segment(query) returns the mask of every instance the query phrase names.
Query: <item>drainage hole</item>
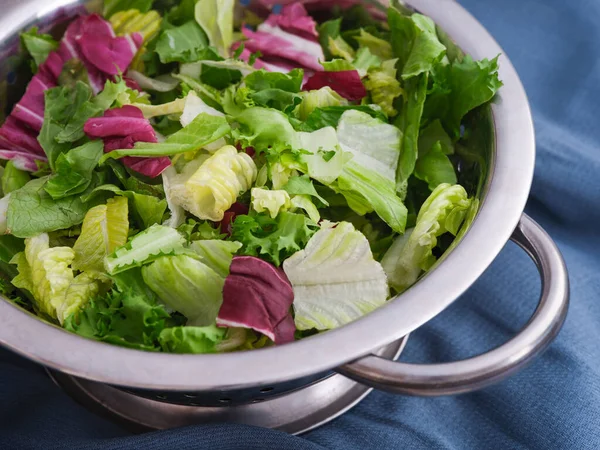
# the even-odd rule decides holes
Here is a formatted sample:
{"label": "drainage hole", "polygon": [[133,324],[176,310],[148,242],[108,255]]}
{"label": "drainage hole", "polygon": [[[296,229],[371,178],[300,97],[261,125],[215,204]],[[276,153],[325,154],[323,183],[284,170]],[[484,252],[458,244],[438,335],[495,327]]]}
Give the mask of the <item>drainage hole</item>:
{"label": "drainage hole", "polygon": [[259,391],[262,393],[267,393],[272,391],[275,389],[272,387],[266,387],[268,388],[264,388]]}
{"label": "drainage hole", "polygon": [[220,401],[218,402],[223,403],[230,403],[232,401],[231,398],[222,398],[218,400]]}
{"label": "drainage hole", "polygon": [[160,400],[167,400],[167,396],[163,395],[156,395],[156,398]]}
{"label": "drainage hole", "polygon": [[196,399],[197,397],[197,395],[191,394],[184,394],[184,397],[190,399]]}
{"label": "drainage hole", "polygon": [[251,402],[254,403],[258,403],[263,402],[266,400],[263,398],[259,398],[255,399]]}

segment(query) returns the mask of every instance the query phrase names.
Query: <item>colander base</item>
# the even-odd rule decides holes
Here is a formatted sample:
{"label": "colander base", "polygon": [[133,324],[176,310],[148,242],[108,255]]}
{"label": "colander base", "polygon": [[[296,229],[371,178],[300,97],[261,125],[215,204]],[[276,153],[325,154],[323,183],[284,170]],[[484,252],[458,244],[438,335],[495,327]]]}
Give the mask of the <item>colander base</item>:
{"label": "colander base", "polygon": [[[330,421],[344,413],[356,405],[368,395],[372,389],[338,374],[285,395],[266,400],[256,399],[254,403],[236,406],[208,407],[178,405],[149,399],[135,395],[105,384],[74,377],[51,369],[46,369],[54,382],[80,403],[96,413],[119,423],[133,432],[142,432],[208,423],[237,423],[272,428],[292,434],[298,434],[306,432]],[[387,346],[376,353],[389,359],[398,358],[406,342],[406,337]]]}

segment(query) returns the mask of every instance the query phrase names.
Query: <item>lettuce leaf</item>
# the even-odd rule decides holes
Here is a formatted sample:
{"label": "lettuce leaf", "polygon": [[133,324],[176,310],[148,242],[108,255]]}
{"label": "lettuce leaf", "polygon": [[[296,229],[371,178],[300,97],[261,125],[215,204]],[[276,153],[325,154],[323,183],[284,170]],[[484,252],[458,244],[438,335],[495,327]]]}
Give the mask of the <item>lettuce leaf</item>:
{"label": "lettuce leaf", "polygon": [[85,204],[78,195],[55,200],[43,189],[48,177],[32,180],[20,189],[12,192],[7,211],[7,223],[8,231],[15,236],[23,238],[30,238],[43,233],[70,228],[82,222],[88,209],[103,201],[103,198],[97,198]]}
{"label": "lettuce leaf", "polygon": [[400,158],[397,171],[396,188],[401,198],[405,198],[408,184],[408,180],[414,171],[415,166],[418,156],[418,143],[420,128],[425,102],[427,96],[428,74],[424,74],[419,77],[406,81],[404,86],[406,95],[403,108],[395,123],[403,133],[400,148]]}
{"label": "lettuce leaf", "polygon": [[166,327],[182,324],[171,318],[163,306],[157,304],[155,296],[141,281],[141,273],[136,269],[119,275],[115,280],[116,287],[109,294],[93,297],[86,306],[76,315],[69,316],[64,324],[66,329],[82,336],[121,346],[149,351],[159,351],[161,347],[158,341],[160,334]]}
{"label": "lettuce leaf", "polygon": [[393,57],[392,48],[390,42],[383,39],[377,37],[369,33],[362,28],[359,35],[354,37],[354,40],[358,43],[361,48],[367,48],[370,52],[372,54],[384,60],[388,60]]}
{"label": "lettuce leaf", "polygon": [[337,107],[347,105],[347,101],[342,98],[338,93],[333,90],[328,85],[319,89],[305,92],[302,93],[302,102],[296,112],[297,116],[304,121],[318,108]]}
{"label": "lettuce leaf", "polygon": [[291,177],[286,185],[282,189],[291,195],[305,195],[314,197],[318,199],[324,206],[329,206],[329,204],[323,197],[319,195],[312,182],[308,176],[304,175],[305,176],[299,176]]}
{"label": "lettuce leaf", "polygon": [[21,41],[23,45],[33,59],[37,68],[46,61],[50,53],[58,49],[59,43],[55,41],[51,35],[45,34],[39,34],[37,27],[35,27],[30,30],[20,35]]}
{"label": "lettuce leaf", "polygon": [[397,78],[397,72],[395,67],[397,60],[387,60],[379,67],[368,70],[368,78],[365,82],[365,86],[371,95],[373,102],[380,106],[385,113],[390,117],[396,116],[398,112],[394,107],[394,101],[404,93]]}
{"label": "lettuce leaf", "polygon": [[162,331],[159,336],[159,341],[163,351],[165,352],[183,354],[204,354],[217,352],[218,344],[222,342],[225,337],[227,330],[224,328],[219,328],[214,325],[203,327],[190,326],[167,328]]}
{"label": "lettuce leaf", "polygon": [[446,55],[446,47],[439,41],[434,22],[430,18],[417,13],[408,16],[404,16],[394,8],[388,8],[388,21],[391,32],[391,42],[395,58],[399,58],[402,79],[406,80],[431,72],[433,68]]}
{"label": "lettuce leaf", "polygon": [[277,110],[259,107],[255,107],[244,110],[240,115],[235,117],[235,121],[239,124],[238,128],[234,130],[234,136],[236,140],[241,141],[243,148],[252,147],[259,152],[266,151],[279,152],[285,149],[298,148],[298,142],[296,133],[290,122],[288,117],[283,113]]}
{"label": "lettuce leaf", "polygon": [[475,62],[469,55],[460,61],[456,60],[451,64],[437,66],[433,72],[434,85],[431,92],[428,96],[425,105],[424,117],[429,120],[440,119],[448,132],[455,139],[460,138],[460,125],[465,115],[472,110],[490,101],[503,84],[500,80],[498,74],[498,57],[491,60],[485,59]]}
{"label": "lettuce leaf", "polygon": [[271,190],[260,188],[252,188],[251,192],[252,202],[251,202],[253,210],[259,213],[268,213],[272,219],[275,219],[280,212],[289,210],[292,206],[289,194],[284,190]]}
{"label": "lettuce leaf", "polygon": [[440,184],[457,184],[457,176],[453,165],[448,156],[444,154],[441,142],[437,142],[427,151],[419,152],[419,158],[416,163],[414,173],[415,177],[428,183],[429,189],[433,191]]}
{"label": "lettuce leaf", "polygon": [[109,199],[106,205],[99,205],[89,210],[84,219],[81,233],[73,248],[75,255],[72,266],[75,270],[91,272],[105,272],[104,260],[107,255],[111,254],[118,248],[126,244],[129,232],[128,203],[126,198],[119,197],[114,199]]}
{"label": "lettuce leaf", "polygon": [[57,310],[66,299],[66,293],[74,277],[72,269],[69,267],[75,255],[73,249],[66,247],[49,248],[49,238],[47,234],[43,234],[25,240],[24,258],[19,254],[11,262],[18,263],[19,275],[11,281],[15,287],[30,291],[34,296],[38,309],[49,317],[55,319],[60,319]]}
{"label": "lettuce leaf", "polygon": [[232,227],[232,239],[243,244],[239,254],[259,257],[278,266],[288,257],[297,251],[302,249],[319,227],[314,222],[304,215],[287,212],[281,212],[276,219],[271,219],[268,215],[258,214],[253,216],[243,215],[237,216]]}
{"label": "lettuce leaf", "polygon": [[156,51],[159,56],[160,60],[163,64],[174,62],[186,63],[195,62],[201,59],[201,53],[208,45],[208,40],[206,35],[198,24],[193,19],[180,26],[164,30],[158,39],[156,46]]}
{"label": "lettuce leaf", "polygon": [[222,291],[225,280],[206,265],[194,258],[184,255],[160,257],[151,264],[142,268],[142,275],[144,280],[150,287],[167,306],[184,315],[196,326],[207,326],[215,322],[220,307],[222,303]]}
{"label": "lettuce leaf", "polygon": [[310,219],[316,223],[320,222],[321,218],[320,214],[317,208],[308,195],[296,195],[291,198],[292,210],[293,212],[296,209],[302,209],[307,214]]}
{"label": "lettuce leaf", "polygon": [[[196,240],[190,244],[190,249],[194,251],[197,255],[201,257],[202,262],[216,272],[220,276],[225,279],[228,275],[233,256],[242,247],[242,243],[236,242],[211,239],[204,240]],[[204,223],[205,227],[210,225]]]}
{"label": "lettuce leaf", "polygon": [[353,155],[346,152],[340,147],[336,131],[331,127],[326,127],[310,133],[304,132],[296,133],[299,140],[299,147],[307,153],[301,155],[302,162],[306,164],[307,168],[306,172],[312,178],[324,184],[328,185],[334,182],[341,174],[344,166]]}
{"label": "lettuce leaf", "polygon": [[29,173],[21,170],[16,167],[13,161],[8,161],[6,165],[2,174],[1,180],[1,184],[2,192],[5,196],[21,188],[27,184],[31,179]]}
{"label": "lettuce leaf", "polygon": [[227,58],[231,47],[233,43],[234,15],[235,0],[200,0],[196,3],[195,12],[195,19],[207,35],[211,46],[215,47],[222,57]]}
{"label": "lettuce leaf", "polygon": [[415,227],[407,231],[405,235],[397,238],[382,260],[382,264],[387,275],[391,286],[399,293],[403,292],[415,283],[422,272],[430,269],[437,259],[432,252],[437,243],[437,238],[446,232],[456,235],[462,223],[471,204],[465,189],[459,185],[440,184],[433,192],[423,205],[420,210]]}
{"label": "lettuce leaf", "polygon": [[250,74],[245,77],[244,82],[247,87],[257,92],[268,89],[278,89],[292,93],[297,93],[301,91],[304,72],[302,69],[295,69],[287,73],[271,72],[261,69]]}
{"label": "lettuce leaf", "polygon": [[185,252],[184,245],[186,240],[175,229],[159,225],[153,225],[153,226],[135,236],[125,245],[119,248],[105,259],[105,268],[109,274],[114,275],[127,270],[147,264],[165,255],[177,255]]}
{"label": "lettuce leaf", "polygon": [[174,177],[169,187],[171,201],[179,205],[200,219],[218,222],[222,220],[225,212],[233,205],[240,194],[250,189],[257,176],[257,168],[252,158],[243,152],[238,152],[234,146],[225,146],[204,161],[196,171],[190,174],[184,174]]}
{"label": "lettuce leaf", "polygon": [[69,196],[82,193],[87,190],[92,181],[92,174],[97,165],[104,151],[104,146],[102,141],[92,141],[59,155],[56,161],[56,173],[50,177],[44,188],[49,195],[55,200],[62,199]]}
{"label": "lettuce leaf", "polygon": [[389,295],[389,291],[384,271],[380,264],[374,260],[367,239],[348,222],[340,222],[333,228],[322,229],[312,237],[305,249],[293,255],[283,263],[283,268],[294,289],[294,300],[295,322],[297,330],[327,330],[345,325],[365,315],[384,304]]}

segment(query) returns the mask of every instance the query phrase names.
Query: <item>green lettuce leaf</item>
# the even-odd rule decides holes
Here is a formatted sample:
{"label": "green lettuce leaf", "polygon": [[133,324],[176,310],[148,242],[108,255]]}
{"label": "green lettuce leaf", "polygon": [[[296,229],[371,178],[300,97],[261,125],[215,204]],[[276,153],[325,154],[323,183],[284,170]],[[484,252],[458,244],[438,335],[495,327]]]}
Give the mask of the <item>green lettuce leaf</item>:
{"label": "green lettuce leaf", "polygon": [[180,26],[164,30],[158,39],[156,46],[156,52],[159,56],[160,60],[163,64],[174,62],[186,63],[195,62],[201,59],[202,52],[208,45],[208,40],[206,35],[198,24],[193,19]]}
{"label": "green lettuce leaf", "polygon": [[384,304],[389,295],[389,291],[384,271],[380,264],[374,260],[367,239],[348,222],[340,222],[333,228],[322,229],[312,237],[305,249],[293,255],[283,263],[283,268],[294,289],[294,306],[296,329],[301,330],[328,330],[350,323]]}
{"label": "green lettuce leaf", "polygon": [[199,222],[193,219],[191,219],[176,228],[181,234],[185,236],[187,241],[191,243],[198,240],[223,240],[228,234],[222,234],[220,228],[213,227],[210,222],[204,221]]}
{"label": "green lettuce leaf", "polygon": [[305,176],[299,176],[291,177],[286,185],[282,189],[286,191],[289,195],[304,195],[311,196],[316,198],[325,206],[329,206],[329,204],[323,197],[319,195],[312,182],[308,176],[304,175]]}
{"label": "green lettuce leaf", "polygon": [[330,39],[336,39],[340,34],[341,30],[342,18],[333,20],[327,21],[319,25],[318,30],[319,37],[319,41],[324,52],[326,60],[332,59],[334,55],[330,52],[329,45]]}
{"label": "green lettuce leaf", "polygon": [[[197,240],[190,244],[190,249],[200,256],[202,262],[223,278],[228,277],[233,257],[242,246],[242,244],[238,242],[227,241],[211,239]],[[204,225],[209,226],[205,221]]]}
{"label": "green lettuce leaf", "polygon": [[129,232],[128,209],[127,199],[122,198],[109,199],[106,205],[99,205],[89,210],[84,219],[81,233],[73,248],[75,255],[72,265],[73,269],[81,271],[104,272],[104,260],[107,255],[111,254],[118,248],[126,244]]}
{"label": "green lettuce leaf", "polygon": [[43,233],[59,230],[67,229],[82,222],[88,209],[102,202],[104,198],[97,198],[85,204],[78,195],[55,200],[43,189],[48,177],[32,180],[19,190],[12,192],[8,206],[7,215],[7,223],[8,231],[15,236],[23,238],[33,237]]}
{"label": "green lettuce leaf", "polygon": [[122,281],[115,280],[117,287],[107,294],[92,298],[86,306],[76,315],[69,316],[64,324],[66,329],[85,337],[102,341],[116,345],[148,351],[159,351],[161,347],[158,340],[162,330],[169,326],[174,326],[182,324],[169,316],[163,305],[157,304],[154,294],[148,288],[140,289],[144,286],[139,269],[120,274],[127,275]]}
{"label": "green lettuce leaf", "polygon": [[36,26],[29,31],[21,34],[20,36],[22,44],[34,60],[36,68],[45,62],[49,54],[53,51],[57,50],[59,46],[58,42],[51,36],[47,34],[39,34]]}
{"label": "green lettuce leaf", "polygon": [[278,89],[292,93],[297,93],[301,91],[304,73],[302,69],[294,69],[287,74],[276,72],[268,72],[262,69],[252,73],[245,77],[244,82],[247,87],[257,92],[268,89]]}
{"label": "green lettuce leaf", "polygon": [[243,244],[239,254],[259,257],[278,266],[288,257],[297,251],[301,250],[319,227],[305,215],[286,212],[281,212],[275,220],[264,214],[258,214],[254,216],[242,215],[236,217],[232,227],[232,239]]}
{"label": "green lettuce leaf", "polygon": [[434,86],[426,101],[424,116],[429,120],[440,119],[445,128],[455,140],[460,136],[460,127],[462,120],[467,113],[491,100],[503,84],[499,79],[498,72],[498,57],[491,60],[474,61],[470,56],[466,56],[462,61],[455,60],[451,65],[438,65],[433,73]]}
{"label": "green lettuce leaf", "polygon": [[415,177],[428,183],[429,189],[433,191],[439,184],[457,184],[457,177],[454,167],[447,155],[443,153],[441,142],[437,142],[430,150],[420,154],[416,164],[414,173]]}
{"label": "green lettuce leaf", "polygon": [[259,92],[253,93],[250,97],[255,104],[259,106],[276,109],[285,113],[286,114],[291,114],[302,102],[302,96],[297,94],[278,89],[266,89]]}
{"label": "green lettuce leaf", "polygon": [[424,74],[419,77],[406,81],[405,86],[406,97],[401,114],[397,118],[396,124],[403,134],[400,149],[400,158],[397,171],[396,188],[401,197],[405,198],[408,184],[408,180],[414,171],[415,166],[418,156],[418,143],[420,126],[425,102],[427,94],[428,74]]}
{"label": "green lettuce leaf", "polygon": [[31,179],[31,178],[28,172],[20,170],[16,168],[13,161],[8,161],[6,165],[2,174],[1,180],[1,184],[2,192],[5,196],[21,188],[27,184]]}
{"label": "green lettuce leaf", "polygon": [[369,33],[361,28],[359,36],[355,36],[354,39],[359,45],[362,48],[367,48],[371,54],[381,58],[381,60],[390,60],[393,56],[392,48],[391,43],[383,39],[377,37]]}
{"label": "green lettuce leaf", "polygon": [[219,328],[214,325],[204,327],[197,327],[191,326],[168,328],[163,330],[158,338],[163,351],[171,353],[188,354],[198,354],[215,353],[218,349],[218,345],[225,337],[227,330],[223,328]]}
{"label": "green lettuce leaf", "polygon": [[395,57],[399,58],[402,78],[406,80],[420,75],[429,73],[433,68],[446,55],[446,47],[439,41],[434,22],[428,17],[416,13],[407,18],[394,8],[389,8],[388,13],[388,21],[391,31],[391,42]]}
{"label": "green lettuce leaf", "polygon": [[49,165],[53,171],[56,169],[55,163],[59,155],[66,152],[71,148],[71,144],[67,142],[58,143],[57,138],[71,120],[77,120],[77,114],[85,104],[91,100],[92,96],[92,90],[88,85],[82,82],[78,81],[73,88],[67,86],[52,88],[45,92],[45,104],[44,121],[38,139],[48,158]]}
{"label": "green lettuce leaf", "polygon": [[216,48],[220,55],[225,58],[229,56],[230,49],[233,43],[234,17],[234,12],[235,0],[200,0],[196,3],[195,12],[195,18],[207,35],[211,45]]}
{"label": "green lettuce leaf", "polygon": [[387,275],[391,286],[399,293],[403,292],[415,283],[422,272],[430,269],[437,259],[432,252],[437,243],[437,238],[446,232],[457,233],[471,204],[465,189],[459,185],[440,184],[422,206],[417,219],[416,226],[404,235],[396,239],[382,260],[382,264]]}
{"label": "green lettuce leaf", "polygon": [[279,152],[285,149],[297,148],[298,144],[296,133],[287,116],[279,111],[272,109],[258,107],[254,107],[245,110],[239,115],[235,119],[239,127],[233,131],[234,136],[237,141],[241,141],[243,147],[252,147],[259,152],[266,151]]}
{"label": "green lettuce leaf", "polygon": [[180,254],[185,252],[184,245],[186,239],[174,229],[169,227],[158,225],[153,226],[135,236],[125,245],[119,248],[105,259],[105,268],[109,274],[114,275],[132,268],[141,266],[149,263],[163,256]]}
{"label": "green lettuce leaf", "polygon": [[352,64],[363,78],[371,68],[376,68],[381,66],[382,60],[377,56],[371,53],[370,49],[366,48],[360,48],[357,52],[354,60]]}
{"label": "green lettuce leaf", "polygon": [[56,173],[50,177],[44,188],[49,195],[55,200],[59,200],[72,195],[83,193],[90,185],[92,181],[92,174],[100,159],[104,151],[104,146],[102,141],[92,141],[59,155],[56,161]]}
{"label": "green lettuce leaf", "polygon": [[305,121],[317,108],[336,107],[346,105],[349,103],[337,93],[327,86],[318,90],[303,92],[302,95],[302,102],[296,112],[299,119]]}
{"label": "green lettuce leaf", "polygon": [[186,255],[160,257],[152,263],[142,268],[142,275],[145,282],[167,306],[187,317],[196,326],[208,326],[214,323],[223,301],[223,288],[225,279],[201,261]]}
{"label": "green lettuce leaf", "polygon": [[356,67],[350,62],[344,59],[338,59],[334,59],[330,61],[324,61],[320,63],[323,67],[324,71],[328,72],[351,71],[356,70]]}
{"label": "green lettuce leaf", "polygon": [[187,126],[170,136],[163,143],[154,143],[136,142],[134,149],[115,150],[105,154],[100,160],[101,164],[110,158],[118,159],[127,156],[143,156],[148,157],[171,156],[178,154],[197,151],[209,144],[215,142],[228,134],[231,129],[225,118],[213,116],[205,113],[201,113]]}
{"label": "green lettuce leaf", "polygon": [[334,182],[341,174],[344,166],[352,155],[342,149],[339,144],[338,137],[334,128],[330,127],[326,127],[310,133],[304,132],[297,133],[297,137],[299,141],[299,148],[306,152],[301,155],[301,160],[306,166],[306,173],[312,178],[324,184],[328,185]]}
{"label": "green lettuce leaf", "polygon": [[309,195],[296,195],[291,198],[292,209],[291,209],[293,213],[297,209],[302,209],[314,223],[319,223],[321,219],[320,213],[317,208],[311,199]]}

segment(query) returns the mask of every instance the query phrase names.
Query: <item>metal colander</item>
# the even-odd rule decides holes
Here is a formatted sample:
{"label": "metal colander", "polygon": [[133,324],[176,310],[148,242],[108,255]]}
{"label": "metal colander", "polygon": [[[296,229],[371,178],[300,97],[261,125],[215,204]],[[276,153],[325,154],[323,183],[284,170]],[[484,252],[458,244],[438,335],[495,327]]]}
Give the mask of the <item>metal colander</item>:
{"label": "metal colander", "polygon": [[[513,373],[546,348],[557,334],[565,318],[568,302],[568,278],[562,257],[549,236],[523,213],[533,175],[535,148],[532,120],[525,92],[511,62],[503,55],[499,61],[504,87],[496,104],[472,116],[477,125],[470,142],[479,159],[481,211],[461,243],[415,286],[380,309],[347,326],[288,345],[238,353],[211,355],[181,355],[148,353],[88,340],[42,321],[7,301],[0,301],[0,344],[50,368],[53,379],[89,407],[145,429],[163,428],[200,422],[233,421],[278,428],[291,432],[301,432],[334,418],[361,400],[372,387],[398,393],[427,396],[465,392],[488,385]],[[544,282],[539,307],[526,327],[508,343],[483,355],[463,361],[443,364],[419,365],[392,362],[402,349],[408,334],[444,310],[468,288],[491,263],[511,237],[535,260]],[[0,26],[0,112],[6,112],[20,97],[28,80],[20,66],[18,33],[36,24],[44,31],[62,26],[78,12],[100,10],[100,0],[4,0]],[[409,5],[429,16],[463,49],[477,59],[505,54],[483,27],[453,0],[410,0]]]}

